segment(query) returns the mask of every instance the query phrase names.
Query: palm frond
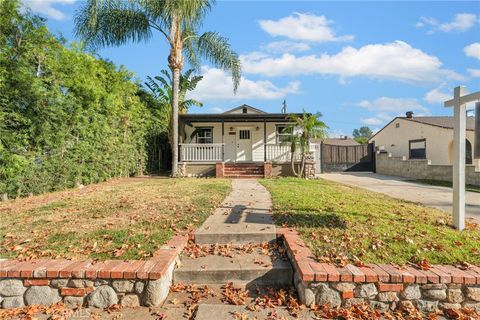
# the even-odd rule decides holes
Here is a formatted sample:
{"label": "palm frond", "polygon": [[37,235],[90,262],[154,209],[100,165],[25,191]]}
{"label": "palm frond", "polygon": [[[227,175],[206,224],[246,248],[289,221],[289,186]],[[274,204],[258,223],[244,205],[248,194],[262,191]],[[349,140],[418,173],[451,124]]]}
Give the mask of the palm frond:
{"label": "palm frond", "polygon": [[235,93],[237,91],[241,78],[241,64],[238,56],[231,48],[227,39],[214,32],[206,32],[197,39],[197,52],[207,60],[217,67],[230,72],[231,74]]}
{"label": "palm frond", "polygon": [[138,3],[134,1],[98,0],[86,0],[82,6],[75,12],[75,35],[79,37],[89,45],[94,47],[117,46],[125,44],[129,42],[142,42],[148,40],[152,37],[151,26],[149,22],[149,16]]}

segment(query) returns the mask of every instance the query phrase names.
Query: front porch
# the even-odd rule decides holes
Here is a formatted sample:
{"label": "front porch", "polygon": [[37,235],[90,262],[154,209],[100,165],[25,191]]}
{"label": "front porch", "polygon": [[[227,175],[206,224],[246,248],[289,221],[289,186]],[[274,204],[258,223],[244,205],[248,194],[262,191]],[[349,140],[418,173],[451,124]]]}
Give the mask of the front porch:
{"label": "front porch", "polygon": [[[240,178],[238,177],[250,178],[288,176],[294,176],[291,167],[291,155],[290,146],[286,145],[268,144],[264,146],[265,154],[265,161],[233,161],[225,157],[225,146],[221,143],[216,144],[180,144],[180,154],[179,171],[181,175],[189,177],[202,177],[213,176],[221,178],[225,177]],[[320,164],[320,144],[311,144],[310,147],[312,158],[307,161],[307,171],[313,176],[321,171]],[[295,157],[296,164],[300,161],[300,154],[296,152]]]}
{"label": "front porch", "polygon": [[[264,159],[260,161],[253,161],[245,157],[244,157],[239,161],[236,160],[248,152],[244,149],[237,150],[237,155],[234,159],[231,157],[225,157],[225,144],[223,143],[200,144],[196,143],[179,144],[180,158],[180,162],[191,162],[214,163],[218,162],[237,163],[262,163],[267,161],[276,162],[291,162],[291,150],[289,144],[264,144]],[[315,153],[319,152],[319,144],[311,144],[310,149],[314,159],[318,159]],[[297,152],[295,161],[300,160],[300,156]]]}

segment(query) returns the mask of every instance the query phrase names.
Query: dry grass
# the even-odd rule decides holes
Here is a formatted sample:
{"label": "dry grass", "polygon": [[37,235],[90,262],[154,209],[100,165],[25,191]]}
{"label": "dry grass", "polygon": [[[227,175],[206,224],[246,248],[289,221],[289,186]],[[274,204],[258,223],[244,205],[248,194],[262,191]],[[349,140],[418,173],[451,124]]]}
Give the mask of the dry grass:
{"label": "dry grass", "polygon": [[74,189],[0,203],[0,214],[2,218],[0,222],[0,256],[10,258],[17,257],[22,258],[55,257],[105,259],[109,258],[126,259],[142,259],[150,257],[157,248],[167,241],[175,232],[200,225],[215,206],[221,202],[230,189],[230,181],[220,179],[172,179],[157,177],[142,177],[140,178],[116,179],[108,182],[87,186],[82,189]]}

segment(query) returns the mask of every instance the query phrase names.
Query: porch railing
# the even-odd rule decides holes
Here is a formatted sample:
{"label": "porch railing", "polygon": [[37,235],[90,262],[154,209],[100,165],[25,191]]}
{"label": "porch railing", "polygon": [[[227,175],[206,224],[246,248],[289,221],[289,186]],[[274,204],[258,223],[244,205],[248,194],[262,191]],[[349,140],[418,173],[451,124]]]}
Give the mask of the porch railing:
{"label": "porch railing", "polygon": [[215,143],[213,144],[180,144],[180,161],[203,162],[223,161],[223,143]]}
{"label": "porch railing", "polygon": [[[286,144],[266,144],[266,160],[269,161],[284,162],[291,161],[291,146]],[[310,144],[310,152],[312,152],[316,161],[317,161],[319,149],[319,144]],[[300,153],[297,151],[295,154],[295,160],[300,160]]]}

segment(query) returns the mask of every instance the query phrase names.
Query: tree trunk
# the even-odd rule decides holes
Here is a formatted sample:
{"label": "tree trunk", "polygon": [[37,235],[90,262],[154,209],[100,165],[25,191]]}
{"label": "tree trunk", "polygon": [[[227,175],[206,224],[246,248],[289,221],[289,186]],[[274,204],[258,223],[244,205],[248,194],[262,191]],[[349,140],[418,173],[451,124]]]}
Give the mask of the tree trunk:
{"label": "tree trunk", "polygon": [[173,177],[177,177],[178,165],[178,158],[179,154],[178,145],[178,114],[179,96],[179,92],[180,72],[181,72],[180,68],[175,68],[172,70],[173,74],[172,97],[172,119],[171,123],[172,127],[171,133],[172,131],[172,170],[171,172]]}
{"label": "tree trunk", "polygon": [[295,157],[296,147],[295,142],[292,142],[291,147],[291,168],[294,175],[294,176],[298,176],[297,175],[295,168]]}

